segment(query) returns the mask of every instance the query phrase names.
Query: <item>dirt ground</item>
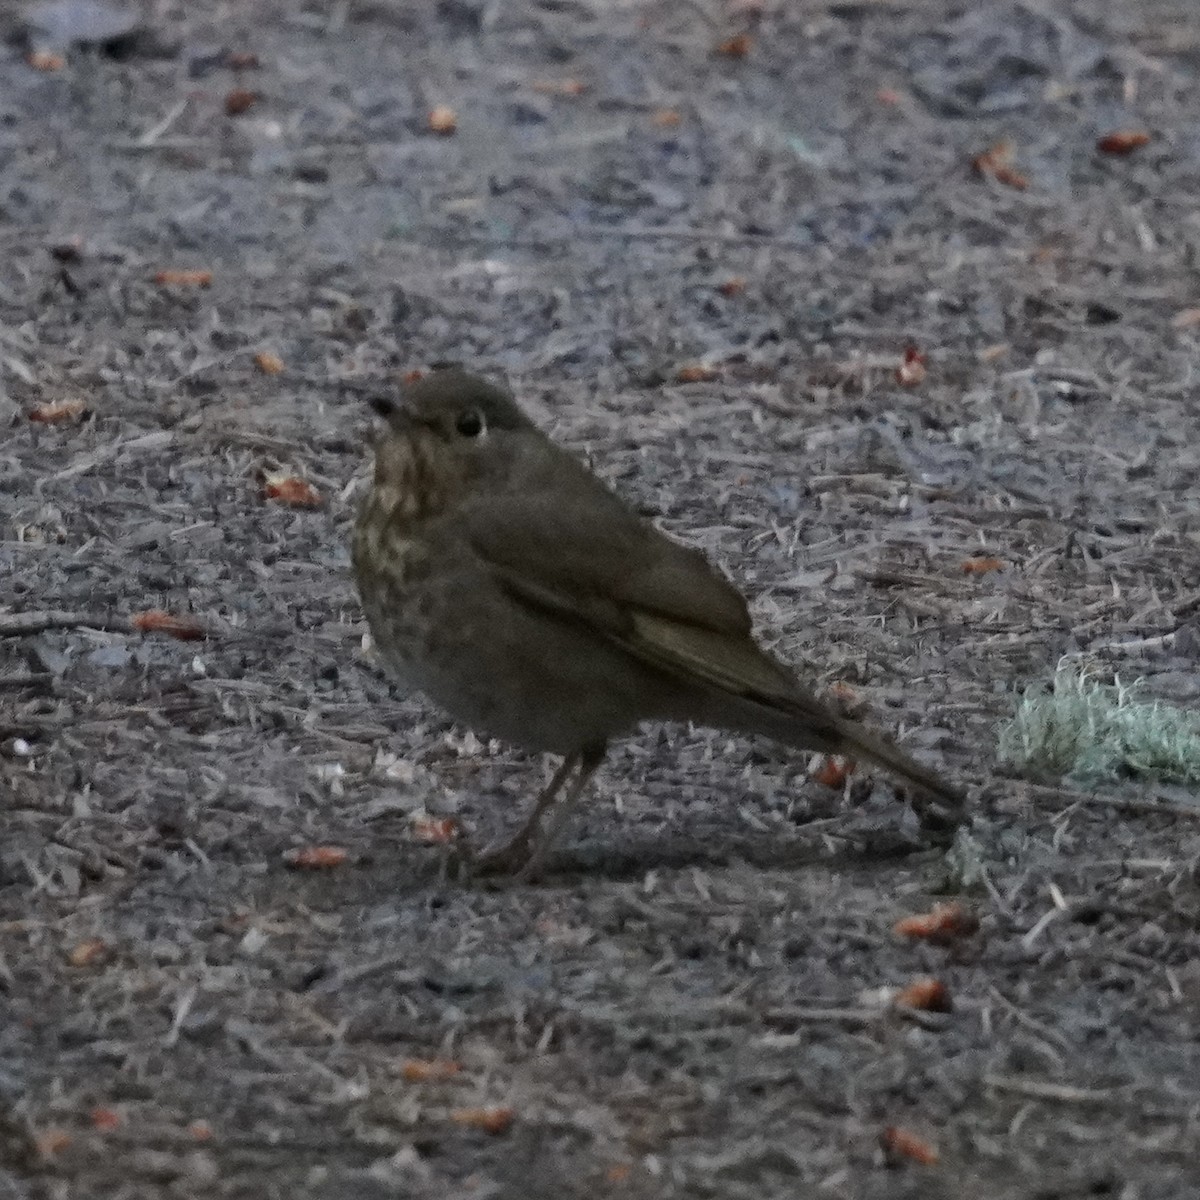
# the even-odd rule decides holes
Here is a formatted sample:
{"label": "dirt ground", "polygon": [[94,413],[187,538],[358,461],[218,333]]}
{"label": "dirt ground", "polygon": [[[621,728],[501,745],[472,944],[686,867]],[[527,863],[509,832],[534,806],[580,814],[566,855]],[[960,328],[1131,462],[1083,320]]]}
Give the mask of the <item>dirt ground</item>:
{"label": "dirt ground", "polygon": [[[1182,1200],[1200,1195],[1200,808],[1187,790],[1132,782],[1100,792],[1004,777],[995,763],[996,732],[1022,690],[1078,651],[1176,704],[1200,697],[1200,419],[1194,396],[1200,301],[1200,24],[1190,1],[956,4],[919,0],[742,4],[579,0],[294,3],[155,2],[142,34],[32,69],[13,5],[0,67],[0,629],[0,899],[0,1198],[299,1197],[762,1197]],[[848,684],[867,717],[970,786],[975,870],[914,844],[912,813],[882,780],[850,806],[781,751],[705,730],[654,730],[617,748],[541,884],[455,882],[413,815],[453,816],[479,842],[511,828],[549,765],[480,739],[389,684],[365,654],[346,550],[369,426],[358,384],[447,359],[510,381],[538,419],[675,535],[707,548],[751,596],[761,637],[821,685]],[[892,925],[950,893],[981,916],[980,931],[941,947],[898,937]],[[897,1010],[888,991],[931,976],[950,990],[951,1013]],[[159,609],[203,624],[207,641],[134,631],[131,616]],[[310,510],[263,499],[271,472],[301,475],[324,499]],[[980,176],[971,159],[1007,137],[1020,178]],[[880,1149],[892,1126],[936,1149],[936,1165]],[[344,848],[342,866],[297,871],[287,854],[314,845]],[[1099,153],[1097,138],[1123,128],[1153,135],[1129,156]],[[41,405],[81,400],[89,415],[49,425],[28,419]],[[211,287],[155,282],[160,270],[211,270]],[[924,380],[896,378],[906,346],[926,356]],[[430,133],[429,111],[456,109],[457,133]],[[741,32],[752,37],[745,56],[715,50]]]}

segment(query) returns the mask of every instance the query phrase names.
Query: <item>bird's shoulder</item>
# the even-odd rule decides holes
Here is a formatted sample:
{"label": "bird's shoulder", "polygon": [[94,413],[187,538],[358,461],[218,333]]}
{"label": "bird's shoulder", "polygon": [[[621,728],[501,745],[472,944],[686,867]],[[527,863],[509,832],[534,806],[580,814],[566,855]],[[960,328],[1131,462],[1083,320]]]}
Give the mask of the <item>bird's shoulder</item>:
{"label": "bird's shoulder", "polygon": [[749,613],[741,593],[700,552],[667,537],[571,455],[552,446],[534,455],[518,474],[519,486],[473,498],[459,514],[473,550],[512,584],[571,605],[585,598],[593,607],[597,601],[629,616],[639,611],[725,633],[743,635],[750,631]]}

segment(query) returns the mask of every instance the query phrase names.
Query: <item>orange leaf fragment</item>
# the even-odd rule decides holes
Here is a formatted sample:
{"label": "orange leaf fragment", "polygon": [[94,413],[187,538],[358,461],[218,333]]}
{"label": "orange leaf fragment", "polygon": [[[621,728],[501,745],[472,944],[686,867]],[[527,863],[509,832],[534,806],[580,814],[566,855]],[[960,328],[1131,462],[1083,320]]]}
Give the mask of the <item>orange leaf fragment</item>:
{"label": "orange leaf fragment", "polygon": [[98,1130],[109,1131],[117,1128],[123,1123],[120,1113],[113,1109],[105,1107],[96,1107],[91,1110],[89,1118],[93,1127]]}
{"label": "orange leaf fragment", "polygon": [[230,90],[226,95],[224,101],[224,108],[227,115],[234,116],[245,113],[257,103],[260,98],[259,93],[245,88],[238,87]]}
{"label": "orange leaf fragment", "polygon": [[531,85],[533,91],[544,94],[566,96],[577,96],[582,94],[587,90],[588,84],[574,77],[561,80],[544,80],[534,81]]}
{"label": "orange leaf fragment", "polygon": [[880,87],[875,94],[877,102],[891,106],[899,105],[904,99],[903,94],[898,90],[888,87]]}
{"label": "orange leaf fragment", "polygon": [[660,128],[677,128],[682,122],[682,116],[677,109],[666,108],[655,111],[651,117],[651,123]]}
{"label": "orange leaf fragment", "polygon": [[933,978],[924,978],[915,981],[899,991],[892,1002],[899,1007],[934,1012],[947,1013],[953,1011],[953,1002],[949,991],[941,981]]}
{"label": "orange leaf fragment", "polygon": [[309,483],[297,476],[284,473],[275,473],[267,476],[264,487],[264,494],[266,498],[289,506],[307,508],[316,508],[322,505],[323,499],[319,491]]}
{"label": "orange leaf fragment", "polygon": [[449,106],[439,105],[431,110],[428,117],[428,127],[431,132],[444,136],[450,136],[456,132],[458,119],[455,110]]}
{"label": "orange leaf fragment", "polygon": [[632,1169],[629,1163],[616,1163],[609,1166],[604,1173],[605,1182],[610,1183],[623,1183],[630,1177]]}
{"label": "orange leaf fragment", "polygon": [[102,939],[95,938],[84,940],[73,947],[68,953],[67,957],[69,962],[72,966],[82,968],[96,965],[104,961],[110,955],[110,946]]}
{"label": "orange leaf fragment", "polygon": [[964,560],[961,565],[961,570],[967,574],[980,575],[1004,569],[1007,563],[997,557],[975,557]]}
{"label": "orange leaf fragment", "polygon": [[165,269],[155,273],[154,282],[161,286],[177,286],[206,288],[212,285],[214,275],[211,270],[197,269]]}
{"label": "orange leaf fragment", "polygon": [[71,1135],[64,1130],[57,1128],[50,1128],[35,1136],[33,1140],[38,1154],[43,1158],[50,1158],[68,1148],[72,1140]]}
{"label": "orange leaf fragment", "polygon": [[1180,310],[1172,320],[1172,326],[1177,329],[1188,329],[1200,326],[1200,307]]}
{"label": "orange leaf fragment", "polygon": [[978,175],[992,178],[1000,183],[1018,190],[1026,190],[1030,184],[1028,178],[1014,168],[1012,164],[1015,158],[1015,145],[1011,139],[1002,139],[987,150],[975,156],[972,160],[973,168]]}
{"label": "orange leaf fragment", "polygon": [[1029,186],[1029,180],[1027,176],[1013,168],[1005,167],[998,167],[991,174],[998,182],[1019,191],[1027,190]]}
{"label": "orange leaf fragment", "polygon": [[194,618],[176,616],[161,610],[147,610],[132,615],[130,622],[134,629],[147,633],[154,632],[163,633],[182,641],[195,641],[204,640],[207,636],[207,631],[204,625]]}
{"label": "orange leaf fragment", "polygon": [[404,373],[401,378],[403,383],[407,385],[413,384],[421,380],[426,375],[425,371],[418,369],[412,369]]}
{"label": "orange leaf fragment", "polygon": [[416,815],[411,822],[411,831],[416,841],[426,844],[445,844],[453,841],[459,836],[460,830],[459,822],[453,817],[435,817],[427,815]]}
{"label": "orange leaf fragment", "polygon": [[1111,155],[1122,156],[1129,155],[1135,150],[1146,145],[1152,140],[1149,132],[1142,130],[1125,129],[1112,131],[1097,140],[1097,150],[1102,153]]}
{"label": "orange leaf fragment", "polygon": [[287,865],[295,869],[314,870],[332,869],[342,865],[348,860],[348,851],[343,847],[331,845],[316,845],[296,848],[286,852],[283,857]]}
{"label": "orange leaf fragment", "polygon": [[906,1158],[925,1166],[936,1165],[939,1159],[938,1153],[935,1147],[915,1134],[898,1126],[888,1126],[880,1134],[880,1143],[885,1153],[895,1158]]}
{"label": "orange leaf fragment", "polygon": [[407,1082],[432,1082],[443,1081],[452,1078],[462,1071],[461,1064],[453,1060],[439,1059],[409,1059],[404,1062],[401,1068],[401,1075]]}
{"label": "orange leaf fragment", "polygon": [[857,717],[862,715],[868,706],[857,691],[846,682],[840,680],[832,682],[827,690],[829,699],[838,709],[844,715]]}
{"label": "orange leaf fragment", "polygon": [[823,755],[815,760],[809,775],[817,782],[832,789],[839,790],[843,788],[847,779],[855,772],[856,764],[852,759],[838,755]]}
{"label": "orange leaf fragment", "polygon": [[706,364],[689,364],[680,368],[676,375],[677,382],[684,383],[709,382],[718,379],[720,372],[716,367]]}
{"label": "orange leaf fragment", "polygon": [[515,1119],[515,1111],[510,1107],[488,1106],[457,1109],[451,1112],[450,1119],[455,1123],[466,1127],[480,1129],[490,1134],[496,1135],[505,1132],[512,1124]]}
{"label": "orange leaf fragment", "polygon": [[721,294],[727,297],[733,297],[741,294],[745,291],[747,284],[745,277],[734,276],[727,279],[717,285],[717,291]]}
{"label": "orange leaf fragment", "polygon": [[748,33],[742,33],[733,36],[719,43],[715,48],[715,53],[725,57],[741,59],[747,56],[753,44],[753,38]]}
{"label": "orange leaf fragment", "polygon": [[36,70],[44,72],[53,72],[61,70],[66,64],[65,58],[61,55],[47,50],[31,50],[26,57],[26,61],[29,66]]}
{"label": "orange leaf fragment", "polygon": [[911,387],[918,386],[927,376],[926,357],[915,347],[909,346],[905,351],[900,365],[896,369],[895,376],[900,386]]}
{"label": "orange leaf fragment", "polygon": [[273,352],[267,351],[261,351],[254,355],[254,362],[263,373],[270,375],[280,374],[285,369],[285,365],[281,357]]}
{"label": "orange leaf fragment", "polygon": [[214,1136],[214,1132],[210,1124],[206,1121],[202,1119],[191,1121],[186,1128],[188,1134],[194,1141],[204,1142],[212,1140]]}
{"label": "orange leaf fragment", "polygon": [[897,935],[943,943],[972,934],[979,929],[979,917],[957,901],[935,904],[931,911],[906,917],[897,921],[893,928]]}
{"label": "orange leaf fragment", "polygon": [[81,398],[48,402],[37,406],[29,412],[28,419],[33,422],[47,424],[56,424],[78,419],[88,412],[87,402]]}

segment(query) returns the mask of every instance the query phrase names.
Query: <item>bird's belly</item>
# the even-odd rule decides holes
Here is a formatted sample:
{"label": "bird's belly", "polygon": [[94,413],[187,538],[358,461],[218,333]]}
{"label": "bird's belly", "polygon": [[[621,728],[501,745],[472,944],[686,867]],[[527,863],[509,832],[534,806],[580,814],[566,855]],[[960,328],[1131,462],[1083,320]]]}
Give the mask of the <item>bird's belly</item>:
{"label": "bird's belly", "polygon": [[623,650],[597,634],[518,603],[490,580],[461,580],[453,587],[444,579],[411,579],[363,602],[380,657],[400,682],[422,693],[475,731],[536,750],[563,753],[603,742],[632,728],[639,720],[664,715],[673,707],[667,684]]}

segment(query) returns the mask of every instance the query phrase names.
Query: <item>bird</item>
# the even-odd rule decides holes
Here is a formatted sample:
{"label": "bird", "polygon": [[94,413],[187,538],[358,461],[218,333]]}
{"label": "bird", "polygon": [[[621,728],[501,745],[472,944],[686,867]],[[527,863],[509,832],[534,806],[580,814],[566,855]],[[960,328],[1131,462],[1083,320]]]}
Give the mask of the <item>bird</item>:
{"label": "bird", "polygon": [[746,599],[701,552],[670,539],[529,418],[508,389],[452,366],[368,397],[382,424],[374,440],[374,473],[355,522],[350,559],[377,656],[397,681],[425,695],[458,721],[482,734],[563,758],[517,833],[505,845],[469,856],[479,871],[529,876],[537,870],[615,738],[629,734],[645,721],[684,722],[773,739],[790,748],[866,759],[886,769],[925,798],[932,827],[953,828],[961,821],[964,792],[882,736],[839,713],[803,684],[792,669],[755,642]]}

